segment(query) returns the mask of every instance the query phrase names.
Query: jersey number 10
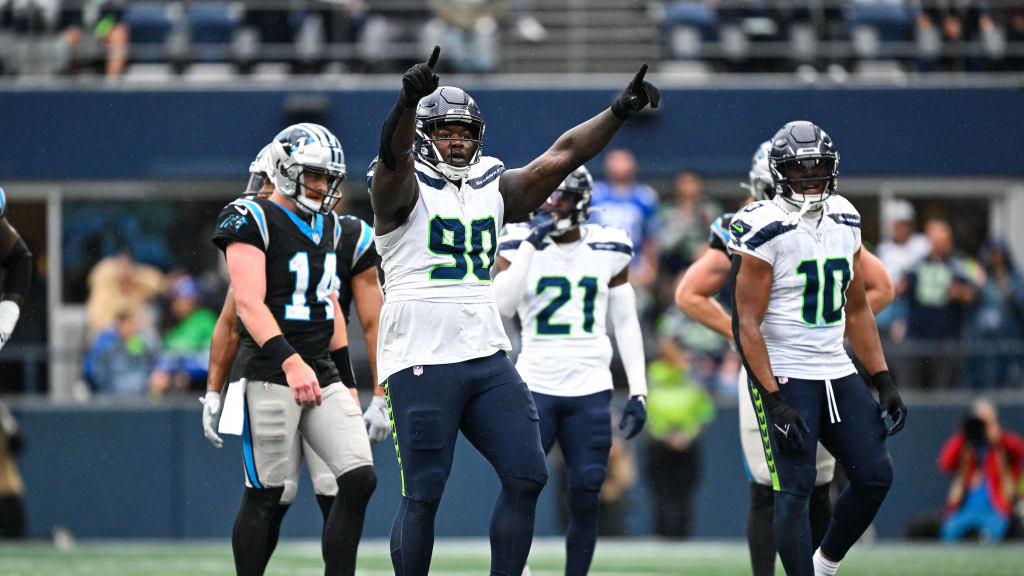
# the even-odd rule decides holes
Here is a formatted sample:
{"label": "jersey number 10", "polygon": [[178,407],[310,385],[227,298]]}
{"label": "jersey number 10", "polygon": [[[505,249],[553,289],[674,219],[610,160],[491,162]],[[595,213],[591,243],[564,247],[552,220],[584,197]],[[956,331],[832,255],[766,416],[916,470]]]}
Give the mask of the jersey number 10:
{"label": "jersey number 10", "polygon": [[796,269],[797,275],[805,276],[805,285],[803,294],[802,319],[808,325],[816,326],[820,324],[831,325],[843,319],[846,298],[845,294],[853,275],[848,258],[831,258],[825,260],[823,264],[816,260],[803,260]]}

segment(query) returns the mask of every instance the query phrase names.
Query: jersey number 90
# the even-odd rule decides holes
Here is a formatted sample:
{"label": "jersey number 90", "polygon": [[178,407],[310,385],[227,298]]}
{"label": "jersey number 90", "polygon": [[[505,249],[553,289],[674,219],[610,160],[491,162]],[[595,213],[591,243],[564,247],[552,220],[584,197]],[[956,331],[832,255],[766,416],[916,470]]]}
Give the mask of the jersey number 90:
{"label": "jersey number 90", "polygon": [[428,247],[432,253],[453,258],[453,264],[434,266],[430,271],[430,280],[463,281],[469,273],[471,263],[473,278],[469,279],[490,282],[490,269],[493,264],[496,251],[496,229],[494,217],[489,217],[472,220],[468,227],[460,218],[447,218],[436,216],[430,221]]}

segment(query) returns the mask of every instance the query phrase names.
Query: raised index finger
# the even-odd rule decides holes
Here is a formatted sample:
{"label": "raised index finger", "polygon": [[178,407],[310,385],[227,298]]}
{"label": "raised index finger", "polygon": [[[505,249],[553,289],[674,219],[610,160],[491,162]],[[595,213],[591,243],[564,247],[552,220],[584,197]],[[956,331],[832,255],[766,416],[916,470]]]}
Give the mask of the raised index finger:
{"label": "raised index finger", "polygon": [[630,85],[632,87],[639,87],[643,81],[645,75],[648,68],[648,64],[646,63],[641,66],[641,67],[635,76]]}
{"label": "raised index finger", "polygon": [[427,66],[433,68],[437,61],[439,57],[440,51],[440,46],[435,46],[431,55],[427,62],[426,61]]}

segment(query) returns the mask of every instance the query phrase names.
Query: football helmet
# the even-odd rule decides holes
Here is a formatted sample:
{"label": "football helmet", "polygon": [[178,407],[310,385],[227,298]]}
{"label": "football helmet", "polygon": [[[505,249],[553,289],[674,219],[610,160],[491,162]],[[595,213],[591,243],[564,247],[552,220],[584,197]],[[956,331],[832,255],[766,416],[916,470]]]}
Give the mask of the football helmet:
{"label": "football helmet", "polygon": [[[440,86],[433,93],[419,100],[416,112],[416,134],[413,151],[420,160],[433,166],[444,176],[450,180],[457,181],[465,177],[472,165],[476,164],[481,157],[485,123],[479,108],[471,96],[460,88],[449,86]],[[440,140],[461,140],[471,143],[474,149],[466,162],[453,163],[450,152],[448,158],[444,158],[435,143]],[[435,138],[433,134],[436,129],[449,123],[459,123],[468,125],[472,133],[468,138]]]}
{"label": "football helmet", "polygon": [[260,194],[269,178],[270,169],[269,158],[270,158],[269,151],[271,147],[269,144],[262,148],[250,165],[249,170],[250,177],[245,190],[242,195],[244,198],[251,198]]}
{"label": "football helmet", "polygon": [[[331,132],[321,125],[309,123],[302,123],[288,127],[278,134],[270,144],[268,163],[269,175],[276,188],[280,193],[294,201],[299,209],[307,214],[328,213],[342,196],[341,184],[347,174],[343,150],[339,141]],[[314,188],[306,182],[308,174],[316,174],[326,178],[327,186],[321,189]]]}
{"label": "football helmet", "polygon": [[559,236],[576,228],[588,220],[593,184],[593,180],[588,170],[584,166],[580,166],[567,177],[540,207],[535,211],[549,213],[555,221],[554,227],[550,233],[551,236]]}
{"label": "football helmet", "polygon": [[774,186],[768,160],[772,147],[771,141],[765,141],[759,145],[752,158],[751,167],[748,173],[749,183],[741,183],[741,187],[748,190],[754,201],[766,200],[771,198]]}
{"label": "football helmet", "polygon": [[[803,211],[819,209],[825,199],[836,192],[839,155],[830,137],[823,129],[808,121],[794,121],[783,126],[772,139],[768,161],[775,194]],[[819,192],[819,185],[824,181],[824,188]]]}

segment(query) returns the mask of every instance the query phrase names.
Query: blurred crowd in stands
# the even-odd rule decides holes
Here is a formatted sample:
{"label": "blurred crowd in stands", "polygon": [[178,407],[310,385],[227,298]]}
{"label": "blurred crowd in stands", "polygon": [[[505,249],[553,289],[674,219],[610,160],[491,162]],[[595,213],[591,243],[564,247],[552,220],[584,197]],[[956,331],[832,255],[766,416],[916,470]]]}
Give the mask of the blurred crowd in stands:
{"label": "blurred crowd in stands", "polygon": [[45,75],[168,76],[188,70],[205,78],[250,74],[397,72],[423,57],[434,44],[445,46],[444,71],[472,73],[549,71],[607,71],[607,60],[661,60],[665,70],[716,72],[815,72],[876,74],[939,71],[1018,71],[1024,68],[1024,6],[1013,0],[731,0],[633,1],[599,0],[576,4],[555,0],[306,0],[283,3],[270,0],[184,2],[140,0],[0,0],[0,73],[8,75]]}

